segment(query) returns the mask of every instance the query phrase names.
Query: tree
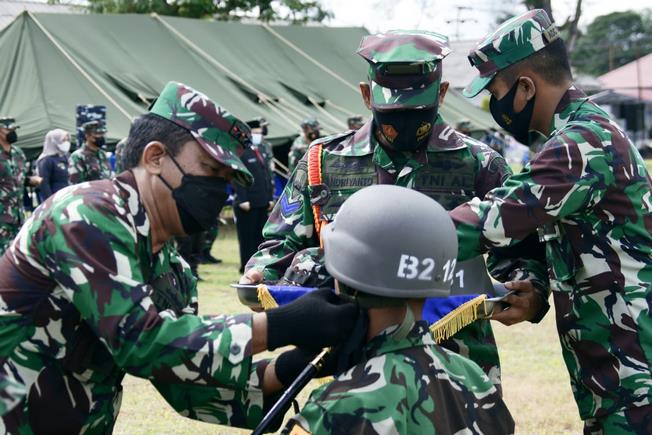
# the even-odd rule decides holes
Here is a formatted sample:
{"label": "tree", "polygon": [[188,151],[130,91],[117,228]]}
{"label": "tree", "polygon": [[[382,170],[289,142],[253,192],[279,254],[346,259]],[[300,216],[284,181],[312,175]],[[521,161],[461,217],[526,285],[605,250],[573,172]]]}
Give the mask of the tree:
{"label": "tree", "polygon": [[[130,13],[141,14],[156,13],[161,15],[178,16],[194,18],[213,18],[221,20],[240,20],[244,18],[252,18],[267,22],[279,20],[289,21],[293,23],[320,22],[333,16],[331,12],[322,8],[318,1],[309,0],[154,0],[88,0],[88,11],[96,13]],[[55,2],[58,0],[49,0]]]}
{"label": "tree", "polygon": [[650,11],[640,14],[634,11],[626,11],[624,12],[615,12],[597,17],[587,28],[586,32],[579,40],[576,48],[571,57],[572,63],[579,71],[594,75],[600,75],[652,52],[652,21]]}
{"label": "tree", "polygon": [[[567,50],[569,54],[573,52],[576,46],[580,33],[578,27],[582,11],[582,0],[576,0],[574,14],[567,17],[565,22],[562,24],[557,23],[558,29],[562,32]],[[551,0],[524,0],[524,3],[528,9],[544,9],[548,14],[550,18],[554,21]]]}

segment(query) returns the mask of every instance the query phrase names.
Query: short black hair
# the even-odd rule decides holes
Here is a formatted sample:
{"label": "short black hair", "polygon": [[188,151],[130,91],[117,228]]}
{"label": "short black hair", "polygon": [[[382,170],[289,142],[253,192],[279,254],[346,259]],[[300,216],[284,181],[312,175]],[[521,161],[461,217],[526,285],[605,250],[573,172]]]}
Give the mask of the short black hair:
{"label": "short black hair", "polygon": [[500,75],[502,80],[509,84],[513,84],[526,71],[533,71],[540,77],[550,84],[555,85],[560,85],[573,78],[567,52],[564,42],[560,37],[539,51],[520,61],[502,70]]}
{"label": "short black hair", "polygon": [[123,166],[126,170],[135,168],[139,163],[144,149],[147,144],[153,141],[158,141],[163,143],[172,156],[176,156],[186,142],[194,140],[189,131],[184,128],[179,126],[171,121],[152,113],[148,113],[137,118],[132,122],[122,157],[122,162]]}

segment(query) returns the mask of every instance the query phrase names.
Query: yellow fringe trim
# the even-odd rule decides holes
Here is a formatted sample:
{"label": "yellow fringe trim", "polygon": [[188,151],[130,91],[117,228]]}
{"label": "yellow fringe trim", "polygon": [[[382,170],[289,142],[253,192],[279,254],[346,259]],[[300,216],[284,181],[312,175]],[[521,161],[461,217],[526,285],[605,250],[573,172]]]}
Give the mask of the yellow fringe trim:
{"label": "yellow fringe trim", "polygon": [[266,310],[278,307],[278,304],[273,297],[265,284],[260,284],[257,288],[257,298],[263,309]]}
{"label": "yellow fringe trim", "polygon": [[317,381],[318,385],[324,385],[334,381],[334,377],[332,376],[325,376],[327,377],[318,378]]}
{"label": "yellow fringe trim", "polygon": [[466,302],[455,309],[430,326],[430,330],[433,335],[436,342],[441,343],[452,336],[465,327],[477,320],[478,316],[478,308],[483,305],[487,295],[479,295],[479,296]]}

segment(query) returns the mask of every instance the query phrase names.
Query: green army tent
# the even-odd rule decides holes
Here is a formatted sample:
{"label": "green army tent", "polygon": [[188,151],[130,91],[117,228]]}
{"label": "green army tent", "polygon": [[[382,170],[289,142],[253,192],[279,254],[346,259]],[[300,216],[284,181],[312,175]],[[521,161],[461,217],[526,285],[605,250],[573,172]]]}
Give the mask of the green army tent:
{"label": "green army tent", "polygon": [[[362,36],[368,32],[361,28],[339,28],[259,25],[140,15],[36,14],[25,12],[0,32],[0,77],[0,115],[14,115],[21,126],[19,143],[32,157],[39,152],[46,132],[54,127],[73,131],[75,120],[75,107],[80,104],[98,104],[107,106],[108,136],[115,141],[127,135],[131,119],[146,111],[148,105],[168,80],[182,81],[200,90],[243,119],[264,116],[271,122],[270,135],[274,143],[286,142],[298,133],[300,120],[308,116],[318,117],[327,134],[344,130],[346,118],[353,114],[369,115],[359,96],[357,84],[366,77],[366,63],[354,53]],[[451,124],[465,118],[483,129],[493,125],[491,117],[450,90],[441,113]]]}

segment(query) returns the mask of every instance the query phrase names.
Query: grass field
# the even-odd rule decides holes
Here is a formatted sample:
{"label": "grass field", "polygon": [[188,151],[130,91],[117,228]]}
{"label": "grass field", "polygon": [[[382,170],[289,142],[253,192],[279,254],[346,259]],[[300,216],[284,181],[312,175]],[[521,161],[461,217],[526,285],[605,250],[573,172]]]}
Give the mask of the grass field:
{"label": "grass field", "polygon": [[[554,313],[550,312],[540,325],[522,324],[507,328],[495,322],[494,327],[499,346],[503,370],[504,397],[516,421],[517,434],[552,434],[581,433],[581,425],[571,392],[568,377],[562,361],[560,347],[554,325]],[[128,376],[124,382],[124,396],[120,413],[115,430],[116,434],[244,434],[250,432],[198,422],[177,415],[146,381]],[[199,286],[201,313],[232,313],[246,311],[228,285],[239,278],[238,267],[237,243],[233,229],[222,230],[212,252],[225,262],[216,266],[201,266],[200,271],[204,280]],[[302,397],[304,402],[307,397],[307,391]]]}

